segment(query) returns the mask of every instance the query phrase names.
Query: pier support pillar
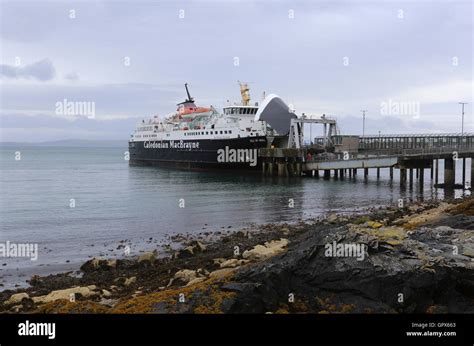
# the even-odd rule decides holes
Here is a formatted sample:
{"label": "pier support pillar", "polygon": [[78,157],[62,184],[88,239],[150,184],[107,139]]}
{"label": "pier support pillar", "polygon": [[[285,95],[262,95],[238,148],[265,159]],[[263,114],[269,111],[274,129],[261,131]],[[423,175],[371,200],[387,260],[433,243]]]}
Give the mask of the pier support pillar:
{"label": "pier support pillar", "polygon": [[352,178],[352,169],[348,169],[349,173],[349,178]]}
{"label": "pier support pillar", "polygon": [[419,170],[420,169],[416,168],[416,179],[419,179]]}
{"label": "pier support pillar", "polygon": [[344,176],[344,172],[345,174],[344,169],[340,169],[339,172],[340,177],[343,178]]}
{"label": "pier support pillar", "polygon": [[[301,177],[301,162],[298,162],[295,164],[296,168],[296,176]],[[311,173],[313,172],[309,171],[311,175]]]}
{"label": "pier support pillar", "polygon": [[463,190],[465,187],[465,183],[466,179],[465,181],[466,175],[466,158],[463,158],[462,161],[462,180]]}
{"label": "pier support pillar", "polygon": [[413,169],[409,169],[409,185],[412,186],[413,184]]}
{"label": "pier support pillar", "polygon": [[445,187],[453,187],[455,183],[455,166],[454,161],[452,158],[448,158],[443,161],[445,161],[444,176],[444,183]]}
{"label": "pier support pillar", "polygon": [[470,178],[471,194],[474,188],[474,157],[471,157],[471,180]]}
{"label": "pier support pillar", "polygon": [[406,168],[400,168],[400,185],[405,186],[407,177],[407,172]]}
{"label": "pier support pillar", "polygon": [[381,178],[380,177],[380,168],[377,168],[377,179]]}
{"label": "pier support pillar", "polygon": [[367,177],[368,175],[368,170],[369,172],[368,168],[364,168],[364,177]]}
{"label": "pier support pillar", "polygon": [[338,171],[336,168],[334,171],[334,177],[337,178],[338,176]]}
{"label": "pier support pillar", "polygon": [[430,177],[431,180],[433,180],[434,172],[434,167],[433,162],[431,162]]}
{"label": "pier support pillar", "polygon": [[284,177],[282,176],[287,176],[287,168],[285,163],[279,163],[277,164],[278,168],[278,176]]}
{"label": "pier support pillar", "polygon": [[272,163],[268,163],[268,173],[270,176],[274,174],[274,164]]}
{"label": "pier support pillar", "polygon": [[353,175],[356,176],[357,174],[357,170],[355,167],[353,170]]}
{"label": "pier support pillar", "polygon": [[319,178],[319,170],[315,170],[314,172],[314,176],[317,178]]}
{"label": "pier support pillar", "polygon": [[324,170],[324,179],[329,179],[330,177],[330,170]]}
{"label": "pier support pillar", "polygon": [[423,188],[424,180],[424,168],[420,168],[419,171],[419,182],[420,190],[424,189]]}
{"label": "pier support pillar", "polygon": [[435,183],[437,186],[438,182],[439,175],[438,171],[439,173],[439,169],[438,165],[439,161],[437,158],[435,161]]}
{"label": "pier support pillar", "polygon": [[390,167],[390,179],[393,180],[393,167]]}
{"label": "pier support pillar", "polygon": [[286,167],[288,171],[288,176],[295,176],[296,174],[295,163],[288,163],[287,162]]}

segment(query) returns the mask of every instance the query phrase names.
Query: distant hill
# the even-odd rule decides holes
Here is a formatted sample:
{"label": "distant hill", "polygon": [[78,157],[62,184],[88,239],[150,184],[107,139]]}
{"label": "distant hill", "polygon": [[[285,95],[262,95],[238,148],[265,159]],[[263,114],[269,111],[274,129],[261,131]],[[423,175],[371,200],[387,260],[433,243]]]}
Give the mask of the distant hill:
{"label": "distant hill", "polygon": [[88,140],[71,139],[67,140],[63,140],[42,142],[33,143],[29,142],[0,142],[0,147],[24,146],[45,147],[127,147],[127,140]]}

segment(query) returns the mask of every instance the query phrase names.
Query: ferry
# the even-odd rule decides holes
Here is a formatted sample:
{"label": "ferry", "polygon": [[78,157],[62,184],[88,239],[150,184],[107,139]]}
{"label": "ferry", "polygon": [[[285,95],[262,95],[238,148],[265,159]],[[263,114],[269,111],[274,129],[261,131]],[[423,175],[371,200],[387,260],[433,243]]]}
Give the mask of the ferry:
{"label": "ferry", "polygon": [[185,86],[187,98],[177,105],[177,110],[163,119],[157,116],[147,120],[143,120],[138,124],[129,141],[129,165],[145,165],[172,166],[189,169],[217,169],[254,170],[260,167],[258,160],[258,149],[271,146],[273,141],[277,138],[287,136],[291,117],[296,117],[284,102],[277,96],[272,94],[266,97],[259,108],[258,102],[251,106],[248,84],[239,82],[242,100],[240,104],[228,105],[220,112],[212,106],[206,107],[197,106],[193,97],[191,97],[187,82]]}

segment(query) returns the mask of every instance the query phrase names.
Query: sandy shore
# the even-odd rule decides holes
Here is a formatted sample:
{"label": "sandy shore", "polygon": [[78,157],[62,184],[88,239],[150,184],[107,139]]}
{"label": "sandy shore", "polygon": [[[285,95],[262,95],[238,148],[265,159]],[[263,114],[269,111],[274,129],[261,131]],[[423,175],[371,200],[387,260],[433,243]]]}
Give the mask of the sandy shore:
{"label": "sandy shore", "polygon": [[295,224],[266,225],[234,232],[208,242],[183,236],[182,248],[165,253],[147,252],[138,257],[119,259],[95,258],[83,264],[79,276],[70,272],[46,276],[34,276],[29,280],[30,287],[0,292],[0,312],[5,313],[284,313],[474,313],[474,197],[448,202],[430,202],[410,204],[402,208],[394,206],[372,210],[366,213],[352,216],[332,214],[324,218]]}

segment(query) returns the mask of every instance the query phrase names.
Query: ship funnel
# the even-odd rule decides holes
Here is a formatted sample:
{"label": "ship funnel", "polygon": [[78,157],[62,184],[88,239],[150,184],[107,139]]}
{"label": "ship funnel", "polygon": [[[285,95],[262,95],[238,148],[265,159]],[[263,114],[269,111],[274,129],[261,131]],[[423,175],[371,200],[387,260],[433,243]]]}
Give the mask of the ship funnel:
{"label": "ship funnel", "polygon": [[246,83],[242,83],[239,81],[240,88],[242,100],[242,105],[245,106],[249,106],[250,102],[250,97],[248,84]]}

